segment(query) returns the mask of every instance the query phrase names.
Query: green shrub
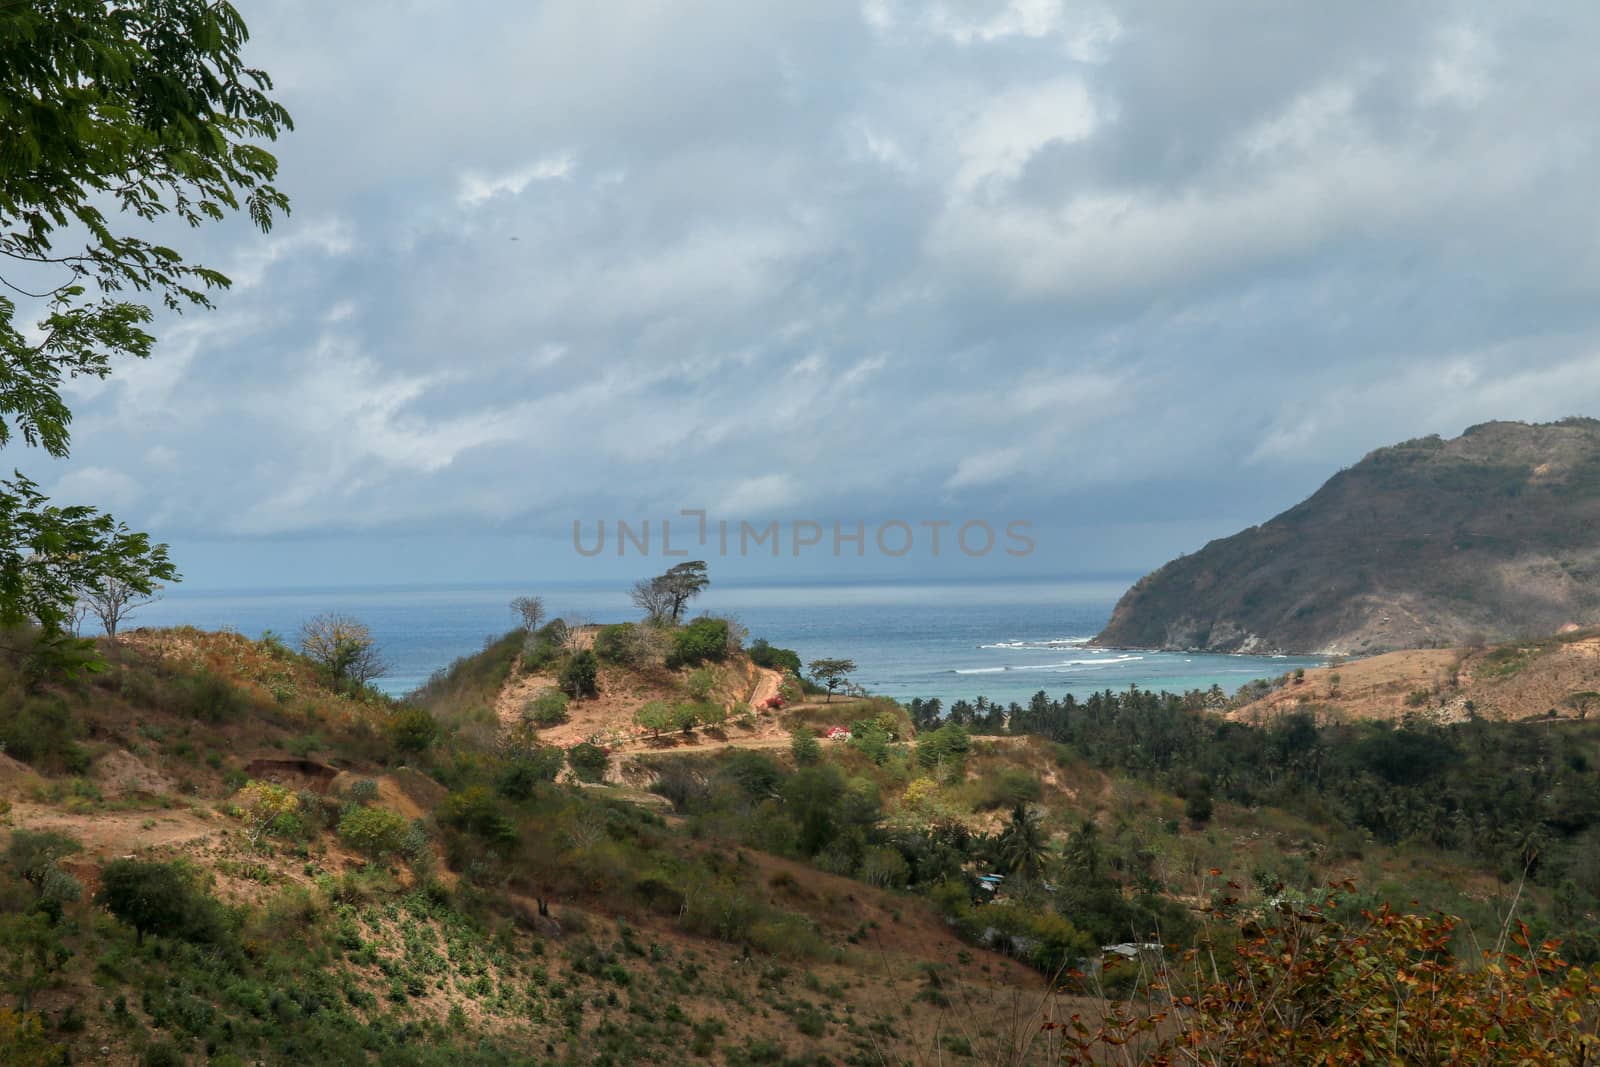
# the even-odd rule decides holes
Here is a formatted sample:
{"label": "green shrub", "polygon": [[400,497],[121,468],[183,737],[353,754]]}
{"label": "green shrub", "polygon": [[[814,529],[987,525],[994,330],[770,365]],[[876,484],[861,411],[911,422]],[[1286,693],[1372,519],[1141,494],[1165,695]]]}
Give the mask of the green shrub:
{"label": "green shrub", "polygon": [[419,753],[426,750],[435,740],[439,732],[439,724],[432,714],[422,708],[406,707],[394,713],[387,722],[387,731],[394,746],[402,752]]}
{"label": "green shrub", "polygon": [[1013,808],[1039,801],[1043,793],[1042,783],[1032,773],[1014,768],[1005,768],[976,782],[975,809],[982,811]]}
{"label": "green shrub", "polygon": [[704,702],[709,699],[716,685],[716,675],[709,669],[703,667],[691,672],[685,682],[685,688],[691,698],[697,702]]}
{"label": "green shrub", "polygon": [[775,669],[798,676],[803,668],[799,655],[795,651],[770,645],[765,638],[754,640],[749,650],[750,659],[757,666],[770,669]]}
{"label": "green shrub", "polygon": [[212,724],[230,721],[237,718],[248,709],[249,702],[243,693],[225,678],[208,671],[203,671],[179,683],[180,705],[178,710],[192,718]]}
{"label": "green shrub", "polygon": [[83,731],[79,720],[58,697],[38,695],[26,697],[10,711],[0,715],[0,750],[42,771],[83,774],[90,765],[89,753],[77,742]]}
{"label": "green shrub", "polygon": [[559,686],[562,691],[575,700],[598,695],[598,661],[593,651],[585,649],[573,654],[562,669],[559,678]]}
{"label": "green shrub", "polygon": [[606,750],[590,742],[584,742],[573,746],[567,750],[567,762],[579,779],[586,782],[602,782],[609,766],[610,757]]}
{"label": "green shrub", "polygon": [[405,817],[383,808],[375,807],[351,806],[341,818],[338,827],[339,837],[345,844],[366,855],[380,859],[401,851],[411,824]]}
{"label": "green shrub", "polygon": [[567,694],[558,689],[544,689],[528,702],[524,710],[524,719],[539,727],[549,727],[559,725],[567,721],[569,698]]}
{"label": "green shrub", "polygon": [[719,661],[725,658],[728,650],[729,628],[725,620],[702,616],[692,621],[673,634],[673,647],[667,659],[667,666],[672,667],[693,666],[709,661]]}
{"label": "green shrub", "polygon": [[231,945],[232,935],[226,912],[220,903],[194,884],[188,875],[173,864],[119,858],[107,864],[101,872],[101,887],[97,899],[115,916],[135,929],[137,943],[142,944],[146,933],[217,947]]}
{"label": "green shrub", "polygon": [[640,664],[646,657],[645,643],[637,625],[629,622],[603,626],[594,637],[593,650],[600,659],[616,664],[632,666]]}
{"label": "green shrub", "polygon": [[55,869],[62,858],[82,851],[81,843],[69,835],[53,831],[35,831],[19,828],[14,831],[6,853],[7,863],[15,873],[41,892],[48,874]]}
{"label": "green shrub", "polygon": [[525,673],[535,673],[546,669],[560,657],[569,635],[569,626],[560,618],[553,620],[524,640],[522,668]]}
{"label": "green shrub", "polygon": [[791,754],[797,765],[803,767],[811,766],[821,761],[822,755],[821,745],[814,733],[803,727],[796,727],[791,733]]}

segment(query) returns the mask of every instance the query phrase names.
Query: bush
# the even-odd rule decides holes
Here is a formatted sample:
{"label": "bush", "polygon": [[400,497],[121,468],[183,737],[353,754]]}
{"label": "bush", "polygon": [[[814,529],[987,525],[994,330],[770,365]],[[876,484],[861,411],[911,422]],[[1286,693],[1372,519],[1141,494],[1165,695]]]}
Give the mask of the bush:
{"label": "bush", "polygon": [[137,943],[142,944],[146,933],[202,944],[226,946],[231,944],[232,936],[225,911],[220,903],[192,883],[186,873],[172,864],[119,858],[107,864],[101,874],[101,888],[97,899],[115,916],[135,929]]}
{"label": "bush", "polygon": [[559,725],[567,721],[569,697],[559,689],[543,689],[526,703],[523,714],[525,720],[539,727],[550,727]]}
{"label": "bush", "polygon": [[538,785],[555,781],[564,763],[564,752],[557,746],[536,746],[509,757],[496,782],[496,790],[502,795],[513,799],[522,800],[532,796]]}
{"label": "bush", "polygon": [[439,724],[432,714],[422,708],[408,707],[395,712],[388,721],[387,728],[391,741],[402,752],[419,753],[425,750],[434,742],[439,732]]}
{"label": "bush", "polygon": [[579,779],[586,782],[603,782],[611,758],[606,750],[592,743],[584,742],[573,746],[567,750],[567,762]]}
{"label": "bush", "polygon": [[721,661],[728,654],[729,628],[725,620],[703,616],[694,620],[673,634],[673,646],[666,664],[670,667],[694,666],[708,661]]}
{"label": "bush", "polygon": [[749,657],[756,666],[770,669],[774,669],[796,675],[801,674],[802,666],[800,658],[795,651],[770,645],[765,638],[754,640],[749,650]]}
{"label": "bush", "polygon": [[411,824],[405,817],[383,808],[354,806],[344,812],[338,826],[338,833],[341,840],[354,849],[377,860],[401,851]]}
{"label": "bush", "polygon": [[637,625],[630,622],[602,626],[594,638],[593,650],[600,659],[616,664],[634,666],[646,659],[646,645]]}
{"label": "bush", "polygon": [[522,669],[526,673],[533,673],[546,669],[560,656],[568,637],[569,629],[563,619],[554,619],[524,641]]}
{"label": "bush", "polygon": [[810,766],[820,762],[822,755],[820,742],[812,732],[802,727],[797,727],[791,733],[791,754],[797,765],[803,767]]}
{"label": "bush", "polygon": [[1009,809],[1039,801],[1043,793],[1042,783],[1033,775],[1025,771],[1013,768],[1007,768],[976,782],[975,807],[981,811],[1001,809]]}
{"label": "bush", "polygon": [[229,721],[239,717],[248,708],[248,702],[243,693],[225,678],[207,671],[182,681],[179,691],[181,704],[179,710],[190,717],[211,724]]}
{"label": "bush", "polygon": [[709,668],[701,668],[691,672],[685,683],[686,690],[691,698],[697,702],[704,702],[709,699],[716,685],[716,676]]}
{"label": "bush", "polygon": [[593,651],[585,649],[573,654],[559,675],[559,688],[573,699],[579,699],[598,695],[598,661]]}
{"label": "bush", "polygon": [[81,735],[81,725],[77,718],[61,700],[47,696],[29,696],[0,718],[0,750],[40,770],[81,774],[89,768],[89,755],[76,741]]}
{"label": "bush", "polygon": [[53,831],[33,831],[19,828],[14,831],[6,853],[7,862],[14,872],[37,890],[41,890],[48,875],[55,869],[62,858],[82,851],[82,844],[71,836]]}

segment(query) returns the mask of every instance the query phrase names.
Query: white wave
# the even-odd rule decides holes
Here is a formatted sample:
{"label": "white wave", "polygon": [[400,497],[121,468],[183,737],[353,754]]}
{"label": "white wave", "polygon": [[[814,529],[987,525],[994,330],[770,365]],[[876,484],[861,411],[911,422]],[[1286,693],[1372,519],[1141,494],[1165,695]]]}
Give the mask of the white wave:
{"label": "white wave", "polygon": [[1140,655],[1122,655],[1107,659],[1076,659],[1044,664],[1033,664],[977,668],[955,669],[952,673],[964,675],[1034,671],[1068,671],[1076,669],[1095,669],[1145,659]]}
{"label": "white wave", "polygon": [[1015,640],[978,645],[982,649],[1004,649],[1043,650],[1081,647],[1092,639],[1087,636],[1034,640]]}

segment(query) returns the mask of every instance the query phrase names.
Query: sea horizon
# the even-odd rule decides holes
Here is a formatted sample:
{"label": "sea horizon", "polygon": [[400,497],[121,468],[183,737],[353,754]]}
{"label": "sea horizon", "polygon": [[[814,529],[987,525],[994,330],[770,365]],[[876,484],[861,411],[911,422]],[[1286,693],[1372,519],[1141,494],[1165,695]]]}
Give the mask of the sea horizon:
{"label": "sea horizon", "polygon": [[[1322,662],[1314,657],[1260,657],[1087,647],[1087,643],[1105,624],[1117,599],[1136,576],[1101,574],[1051,578],[1011,578],[731,579],[715,584],[690,610],[730,616],[748,629],[748,637],[795,650],[804,662],[823,657],[849,657],[859,666],[853,680],[870,692],[899,699],[1026,701],[1041,690],[1054,697],[1128,687],[1181,691],[1218,685],[1230,692],[1251,680]],[[173,588],[135,615],[126,628],[191,625],[204,629],[230,629],[256,639],[271,631],[293,644],[304,621],[324,611],[351,615],[368,624],[389,668],[374,684],[393,697],[411,693],[434,673],[514,627],[509,601],[516,595],[543,595],[550,615],[584,623],[632,622],[640,617],[621,584],[570,580],[536,582],[404,583],[337,586]]]}

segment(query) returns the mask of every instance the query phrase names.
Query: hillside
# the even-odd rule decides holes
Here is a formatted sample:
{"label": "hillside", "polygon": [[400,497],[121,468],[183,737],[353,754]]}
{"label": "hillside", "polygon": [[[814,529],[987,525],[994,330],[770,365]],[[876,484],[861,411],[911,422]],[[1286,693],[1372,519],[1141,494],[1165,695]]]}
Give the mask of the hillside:
{"label": "hillside", "polygon": [[1476,718],[1520,722],[1586,719],[1600,711],[1600,630],[1576,630],[1543,639],[1472,648],[1402,650],[1293,674],[1271,691],[1253,698],[1248,686],[1228,717],[1257,724],[1288,712],[1312,710],[1325,720],[1400,719],[1416,714],[1438,722],[1454,723]]}
{"label": "hillside", "polygon": [[1272,519],[1167,564],[1139,581],[1124,595],[1095,643],[1104,646],[1238,652],[1353,654],[1500,641],[1600,623],[1600,421],[1572,419],[1552,424],[1489,423],[1473,427],[1456,439],[1423,438],[1376,451],[1329,480],[1310,498]]}
{"label": "hillside", "polygon": [[[1421,901],[1466,922],[1393,947],[1396,967],[1489,940],[1516,914],[1540,937],[1572,937],[1575,959],[1600,959],[1599,723],[1562,721],[1550,730],[1477,722],[1461,728],[1313,727],[1291,712],[1256,728],[1222,721],[1184,696],[1136,691],[1018,707],[984,730],[876,698],[818,700],[777,670],[793,702],[750,710],[769,677],[741,646],[706,647],[707,661],[668,666],[693,623],[618,645],[616,628],[507,634],[441,672],[408,703],[331,681],[281,642],[193,630],[137,631],[100,647],[105,669],[75,676],[0,667],[0,1012],[0,1062],[485,1064],[838,1064],[1171,1062],[1173,1040],[1207,1047],[1224,1063],[1260,1038],[1237,1020],[1253,994],[1182,951],[1205,943],[1223,960],[1262,944],[1260,967],[1321,968],[1256,940],[1257,919],[1288,903],[1322,925],[1314,944],[1338,948],[1413,936],[1361,918],[1384,900]],[[1511,1042],[1587,1040],[1599,1023],[1592,988],[1574,979],[1579,1015],[1541,1008]],[[560,722],[536,723],[548,686],[597,647],[608,653],[594,694],[565,704]],[[673,731],[629,730],[624,712],[670,701],[687,717]],[[1542,844],[1523,888],[1501,873],[1533,832]],[[1164,1017],[1156,980],[1202,1005],[1179,1021]],[[1311,983],[1308,994],[1359,1010],[1362,1001]],[[819,740],[828,723],[848,725],[848,742]],[[1463,988],[1492,1011],[1500,992]]]}

